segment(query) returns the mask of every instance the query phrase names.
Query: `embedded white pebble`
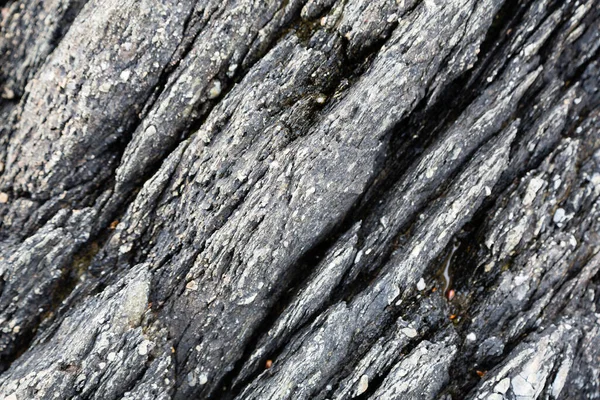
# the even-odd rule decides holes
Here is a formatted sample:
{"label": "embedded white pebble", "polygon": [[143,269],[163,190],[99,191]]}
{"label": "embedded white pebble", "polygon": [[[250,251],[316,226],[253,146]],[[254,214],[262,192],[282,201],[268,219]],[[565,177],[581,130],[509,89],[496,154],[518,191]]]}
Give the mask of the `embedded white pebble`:
{"label": "embedded white pebble", "polygon": [[573,248],[577,247],[577,240],[572,234],[569,239],[569,243]]}
{"label": "embedded white pebble", "polygon": [[425,289],[426,288],[426,284],[424,279],[422,278],[421,277],[416,286],[417,286],[417,290],[421,291]]}
{"label": "embedded white pebble", "polygon": [[238,64],[231,64],[228,69],[228,73],[226,74],[230,77],[233,77],[238,67]]}
{"label": "embedded white pebble", "polygon": [[206,374],[204,373],[200,374],[200,375],[198,379],[198,383],[201,385],[205,385],[208,381],[208,378]]}
{"label": "embedded white pebble", "polygon": [[413,338],[417,336],[418,334],[418,333],[414,328],[406,327],[408,328],[403,328],[401,331],[404,335],[410,338]]}
{"label": "embedded white pebble", "polygon": [[131,75],[131,71],[127,70],[125,70],[120,73],[120,79],[124,82],[128,81]]}
{"label": "embedded white pebble", "polygon": [[194,371],[190,371],[187,375],[187,382],[190,387],[195,387],[197,383],[196,373],[195,375]]}
{"label": "embedded white pebble", "polygon": [[115,352],[111,352],[107,354],[107,360],[110,362],[114,361],[116,358],[116,354]]}
{"label": "embedded white pebble", "polygon": [[150,125],[145,129],[144,133],[149,136],[154,136],[157,132],[157,130],[155,126],[154,125]]}
{"label": "embedded white pebble", "polygon": [[148,354],[149,347],[150,343],[151,342],[147,340],[143,340],[138,347],[138,354],[143,356]]}
{"label": "embedded white pebble", "polygon": [[559,224],[563,222],[566,218],[566,213],[564,209],[562,208],[558,208],[555,212],[553,218],[553,222],[558,225]]}
{"label": "embedded white pebble", "polygon": [[369,381],[369,377],[366,375],[362,375],[359,381],[359,383],[357,389],[356,396],[359,396],[365,392],[368,388]]}
{"label": "embedded white pebble", "polygon": [[221,93],[222,88],[221,83],[220,81],[216,80],[214,80],[212,85],[209,91],[208,97],[210,98],[208,99],[214,99],[218,97]]}
{"label": "embedded white pebble", "polygon": [[466,337],[467,340],[472,342],[476,341],[477,338],[475,333],[474,332],[470,332],[472,333],[469,333]]}

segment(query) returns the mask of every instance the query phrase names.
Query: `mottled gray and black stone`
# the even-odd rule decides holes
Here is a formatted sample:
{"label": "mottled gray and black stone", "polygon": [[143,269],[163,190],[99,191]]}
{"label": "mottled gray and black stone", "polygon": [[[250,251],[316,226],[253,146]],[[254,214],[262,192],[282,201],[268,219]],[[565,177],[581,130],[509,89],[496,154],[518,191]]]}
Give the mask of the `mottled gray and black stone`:
{"label": "mottled gray and black stone", "polygon": [[177,399],[600,399],[600,0],[33,0],[0,0],[0,399],[125,399],[132,400]]}

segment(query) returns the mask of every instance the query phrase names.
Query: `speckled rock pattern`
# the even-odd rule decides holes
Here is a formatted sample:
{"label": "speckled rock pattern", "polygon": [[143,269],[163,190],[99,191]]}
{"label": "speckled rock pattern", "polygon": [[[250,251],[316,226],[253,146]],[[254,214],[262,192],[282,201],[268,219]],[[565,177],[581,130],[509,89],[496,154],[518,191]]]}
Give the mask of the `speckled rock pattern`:
{"label": "speckled rock pattern", "polygon": [[212,0],[202,1],[170,0],[6,0],[0,4],[0,399],[45,399],[511,399],[600,399],[600,0]]}

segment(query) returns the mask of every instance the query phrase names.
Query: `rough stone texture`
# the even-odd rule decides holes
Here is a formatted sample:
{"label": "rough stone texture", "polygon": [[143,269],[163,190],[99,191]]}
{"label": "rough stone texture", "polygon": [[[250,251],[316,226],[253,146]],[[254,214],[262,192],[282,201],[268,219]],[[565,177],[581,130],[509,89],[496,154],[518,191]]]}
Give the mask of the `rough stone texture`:
{"label": "rough stone texture", "polygon": [[599,0],[437,0],[139,1],[0,1],[0,399],[365,399],[600,399],[600,6]]}

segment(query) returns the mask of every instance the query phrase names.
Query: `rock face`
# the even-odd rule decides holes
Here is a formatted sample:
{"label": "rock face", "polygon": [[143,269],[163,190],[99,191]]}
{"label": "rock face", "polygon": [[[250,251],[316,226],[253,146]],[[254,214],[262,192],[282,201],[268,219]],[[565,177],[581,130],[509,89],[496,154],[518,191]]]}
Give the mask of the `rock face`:
{"label": "rock face", "polygon": [[25,399],[588,399],[600,398],[600,2],[596,0],[298,0],[264,1],[2,0],[0,50],[0,399]]}

